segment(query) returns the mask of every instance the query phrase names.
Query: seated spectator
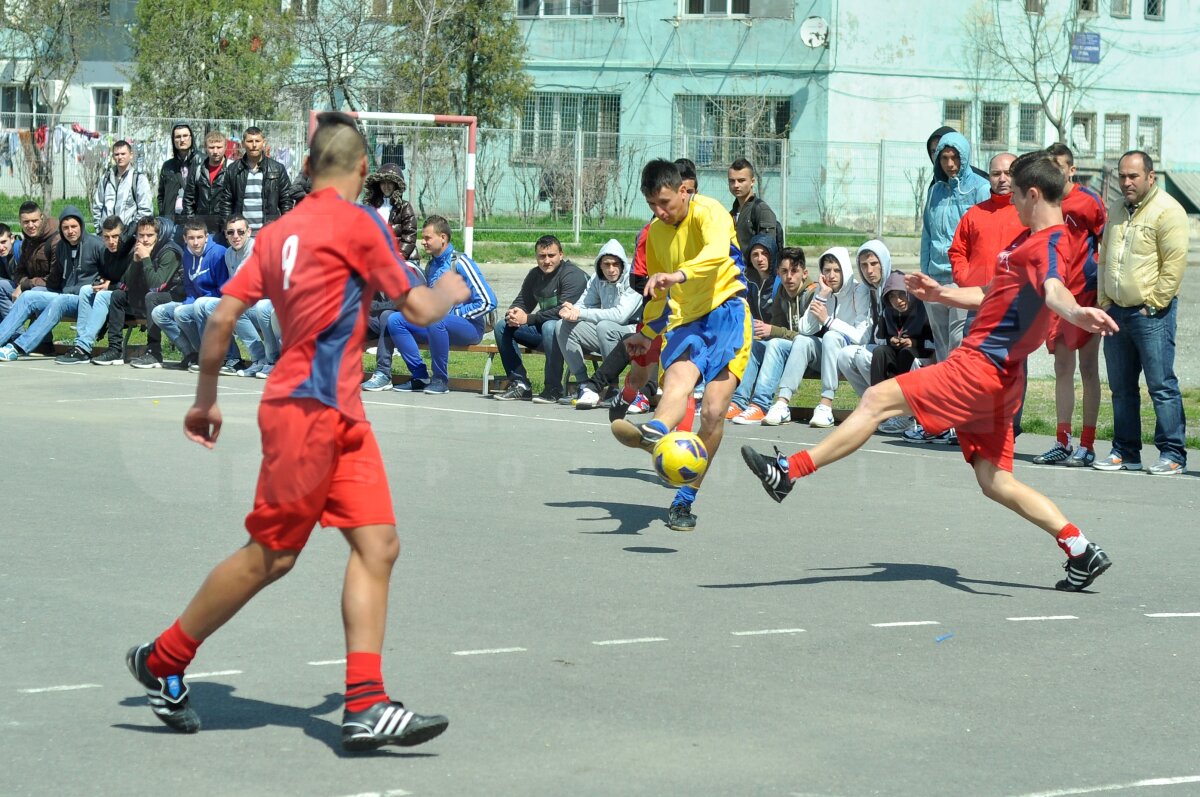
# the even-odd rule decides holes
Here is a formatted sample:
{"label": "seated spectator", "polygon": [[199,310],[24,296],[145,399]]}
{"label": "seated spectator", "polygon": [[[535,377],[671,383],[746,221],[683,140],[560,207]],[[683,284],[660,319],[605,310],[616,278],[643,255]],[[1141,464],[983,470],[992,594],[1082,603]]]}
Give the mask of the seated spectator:
{"label": "seated spectator", "polygon": [[[63,317],[76,317],[79,305],[81,288],[92,283],[99,272],[100,254],[104,247],[97,236],[85,232],[83,214],[74,206],[66,206],[59,223],[60,238],[55,248],[57,265],[45,278],[45,291],[34,290],[22,291],[4,321],[0,323],[0,360],[15,360],[19,357],[33,353],[44,340],[53,345],[52,335],[54,328]],[[36,313],[36,318],[19,337],[21,325],[30,320]]]}
{"label": "seated spectator", "polygon": [[[779,285],[776,260],[775,235],[762,233],[752,237],[747,255],[748,263],[745,273],[748,288],[747,299],[753,321],[754,340],[743,377],[734,394],[725,419],[732,419],[742,414],[748,407],[764,352],[771,316],[771,308]],[[757,420],[761,421],[765,411],[760,410]]]}
{"label": "seated spectator", "polygon": [[19,207],[19,221],[23,235],[20,248],[13,251],[18,255],[12,267],[12,288],[8,296],[8,310],[3,315],[7,317],[12,305],[24,291],[45,291],[50,274],[55,273],[62,277],[57,258],[57,245],[60,238],[57,221],[46,217],[36,202],[26,201]]}
{"label": "seated spectator", "polygon": [[887,338],[880,338],[874,333],[879,327],[880,316],[885,305],[883,298],[885,284],[891,272],[891,255],[885,244],[878,240],[871,240],[861,245],[856,256],[856,271],[860,294],[865,294],[868,302],[870,330],[864,343],[845,346],[839,355],[838,370],[861,398],[870,383],[872,353],[878,342],[885,342]]}
{"label": "seated spectator", "polygon": [[[235,322],[234,339],[230,343],[225,360],[220,370],[220,374],[256,377],[265,370],[269,374],[268,366],[274,359],[268,360],[266,347],[257,327],[262,317],[255,312],[255,308],[250,308]],[[225,283],[234,276],[252,252],[252,246],[244,245],[239,249],[220,247],[224,274],[220,281],[216,296],[207,296],[196,299],[191,323],[181,327],[194,350],[198,351],[209,316],[215,311]],[[236,232],[232,240],[250,241],[246,220],[238,216],[230,217],[230,227]],[[249,367],[238,370],[243,361],[238,341],[246,347],[251,359]],[[273,307],[267,323],[272,339],[279,341],[274,326]],[[189,370],[199,372],[199,361],[189,364]],[[237,235],[237,226],[246,229],[246,235]],[[177,318],[180,312],[186,315],[186,307],[177,311]],[[218,246],[210,241],[208,246]]]}
{"label": "seated spectator", "polygon": [[77,333],[71,350],[55,359],[57,364],[82,364],[90,361],[92,348],[99,333],[106,326],[112,293],[110,288],[120,282],[131,262],[135,239],[124,236],[124,226],[119,216],[113,215],[102,221],[100,239],[104,248],[100,253],[99,272],[90,285],[84,285],[79,292],[76,327]]}
{"label": "seated spectator", "polygon": [[755,345],[761,345],[761,364],[753,378],[744,380],[749,385],[742,394],[748,396],[745,407],[732,403],[726,417],[739,425],[763,424],[772,426],[791,422],[790,400],[792,391],[781,392],[781,384],[791,361],[790,354],[800,333],[803,318],[815,294],[815,285],[810,279],[803,250],[798,247],[782,249],[777,271],[781,287],[776,293],[769,316],[770,324],[756,321],[754,325]]}
{"label": "seated spectator", "polygon": [[620,346],[625,336],[633,332],[642,307],[641,295],[630,286],[630,265],[624,249],[616,239],[611,239],[602,248],[595,262],[595,274],[589,278],[583,294],[577,303],[563,302],[559,315],[561,321],[557,333],[557,344],[563,355],[569,374],[579,387],[576,397],[563,400],[569,404],[585,396],[588,375],[585,354],[600,354],[603,358]]}
{"label": "seated spectator", "polygon": [[0,322],[5,317],[12,304],[12,295],[16,285],[16,267],[19,260],[22,242],[20,238],[15,238],[11,228],[6,224],[0,223]]}
{"label": "seated spectator", "polygon": [[390,226],[396,242],[397,249],[406,261],[412,261],[416,253],[417,221],[412,205],[402,197],[406,187],[400,168],[396,164],[386,163],[377,171],[367,176],[364,186],[366,194],[364,204],[376,210],[386,224]]}
{"label": "seated spectator", "polygon": [[[563,302],[576,302],[583,293],[587,280],[586,274],[569,260],[564,260],[560,241],[555,236],[545,235],[534,244],[538,263],[526,276],[519,292],[495,332],[500,355],[508,380],[508,389],[495,395],[495,399],[504,401],[533,399],[537,403],[556,403],[564,395],[562,354],[556,343],[560,309]],[[545,354],[545,387],[542,393],[534,397],[520,351],[521,346],[543,350]]]}
{"label": "seated spectator", "polygon": [[109,348],[91,361],[96,365],[119,365],[125,363],[122,334],[127,316],[131,313],[147,319],[147,348],[143,354],[129,362],[132,367],[146,369],[162,367],[161,331],[151,318],[154,308],[172,301],[182,301],[184,294],[181,270],[182,250],[174,241],[175,225],[169,219],[146,216],[137,221],[132,262],[121,284],[111,293],[108,321]]}
{"label": "seated spectator", "polygon": [[[238,376],[266,379],[272,371],[281,351],[278,326],[271,301],[263,298],[249,309],[235,327],[235,335],[251,350],[252,358],[258,349],[250,343],[256,339],[262,344],[262,360],[253,362],[248,368],[237,371]],[[252,254],[254,244],[253,233],[245,217],[235,213],[225,221],[224,236],[228,244],[224,255],[225,267],[229,277],[233,277]],[[196,310],[204,315],[205,320],[215,306],[209,308],[206,301]],[[229,360],[240,357],[235,343],[231,343]],[[242,321],[246,321],[252,326],[248,329]]]}
{"label": "seated spectator", "polygon": [[199,344],[195,303],[203,297],[220,297],[220,287],[228,277],[224,262],[225,248],[209,240],[206,221],[197,217],[184,225],[184,248],[182,266],[184,297],[181,301],[171,301],[158,306],[151,312],[151,320],[163,331],[181,352],[180,368],[187,369],[198,362]]}
{"label": "seated spectator", "polygon": [[[875,333],[883,342],[873,350],[869,384],[874,385],[912,369],[916,361],[933,355],[933,337],[923,304],[908,293],[902,272],[892,272],[884,286],[885,306]],[[900,434],[913,425],[912,416],[898,416],[880,424],[879,432],[885,434]]]}
{"label": "seated spectator", "polygon": [[[387,322],[389,333],[407,366],[412,378],[394,389],[403,392],[423,391],[428,394],[442,395],[448,392],[448,370],[450,347],[474,345],[481,342],[487,317],[497,306],[495,295],[472,258],[454,249],[448,220],[434,214],[426,219],[422,229],[422,244],[430,258],[423,275],[424,282],[431,287],[447,273],[458,273],[470,289],[470,299],[454,307],[439,323],[424,328],[412,323],[399,312],[393,312]],[[427,343],[430,351],[433,376],[432,380],[419,350],[420,343]],[[417,271],[417,280],[423,276]],[[386,377],[390,382],[390,369]]]}

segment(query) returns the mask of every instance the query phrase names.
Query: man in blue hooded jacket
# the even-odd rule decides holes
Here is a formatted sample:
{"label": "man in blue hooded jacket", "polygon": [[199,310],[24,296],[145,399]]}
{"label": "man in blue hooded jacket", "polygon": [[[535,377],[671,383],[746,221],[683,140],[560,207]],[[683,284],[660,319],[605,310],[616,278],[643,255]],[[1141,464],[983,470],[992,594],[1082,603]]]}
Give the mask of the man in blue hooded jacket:
{"label": "man in blue hooded jacket", "polygon": [[221,297],[220,288],[228,278],[224,257],[226,248],[214,242],[208,235],[206,221],[198,218],[184,224],[185,248],[181,265],[185,297],[180,301],[173,301],[157,306],[151,313],[151,320],[162,330],[181,352],[182,358],[180,368],[188,368],[198,360],[198,335],[191,334],[191,330],[196,324],[196,301],[204,297]]}

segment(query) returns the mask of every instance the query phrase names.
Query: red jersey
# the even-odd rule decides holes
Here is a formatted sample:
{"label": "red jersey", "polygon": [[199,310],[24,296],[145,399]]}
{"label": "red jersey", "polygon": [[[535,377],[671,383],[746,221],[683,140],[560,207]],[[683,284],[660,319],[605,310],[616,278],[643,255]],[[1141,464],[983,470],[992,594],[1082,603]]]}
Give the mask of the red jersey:
{"label": "red jersey", "polygon": [[990,198],[968,209],[957,226],[948,254],[955,284],[961,287],[981,287],[990,283],[994,274],[998,254],[1005,250],[1026,228],[1020,221],[1015,207],[1011,203],[1011,194],[998,195],[993,193]]}
{"label": "red jersey", "polygon": [[1029,354],[1041,346],[1046,337],[1052,312],[1046,305],[1044,283],[1051,278],[1062,280],[1060,269],[1070,255],[1069,233],[1064,225],[1055,225],[1035,233],[1025,232],[1014,241],[1011,246],[999,255],[994,278],[971,326],[969,335],[963,342],[963,347],[979,351],[1002,371],[1009,371],[1019,367]]}
{"label": "red jersey", "polygon": [[263,393],[263,401],[311,398],[333,408],[352,420],[365,420],[361,400],[362,356],[371,299],[378,290],[393,298],[407,293],[411,286],[391,231],[373,210],[345,201],[331,187],[311,194],[292,211],[261,229],[249,259],[223,287],[223,293],[251,304],[264,297],[271,300],[281,326],[283,350]]}
{"label": "red jersey", "polygon": [[1070,243],[1070,258],[1062,264],[1061,279],[1074,296],[1078,297],[1086,292],[1095,292],[1097,287],[1098,251],[1106,222],[1107,214],[1102,200],[1096,192],[1084,185],[1074,185],[1071,191],[1062,198],[1061,207]]}

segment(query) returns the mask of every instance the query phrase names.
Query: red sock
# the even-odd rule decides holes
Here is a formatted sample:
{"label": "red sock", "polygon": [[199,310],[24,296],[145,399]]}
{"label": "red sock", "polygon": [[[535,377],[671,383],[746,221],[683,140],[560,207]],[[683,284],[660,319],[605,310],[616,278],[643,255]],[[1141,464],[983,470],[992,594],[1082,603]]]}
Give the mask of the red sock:
{"label": "red sock", "polygon": [[1094,450],[1094,444],[1096,432],[1096,426],[1083,426],[1080,441],[1080,447],[1090,450]]}
{"label": "red sock", "polygon": [[389,700],[384,688],[381,672],[381,655],[367,652],[351,652],[347,654],[345,707],[348,711],[355,712],[362,711],[380,702],[385,702]]}
{"label": "red sock", "polygon": [[155,640],[154,647],[146,662],[148,670],[156,677],[163,678],[172,675],[181,675],[194,658],[200,643],[183,632],[177,619],[173,625],[165,631]]}
{"label": "red sock", "polygon": [[802,450],[788,458],[789,476],[793,480],[813,474],[817,469],[808,451]]}
{"label": "red sock", "polygon": [[689,395],[686,406],[684,416],[676,428],[681,431],[692,432],[694,425],[696,409],[696,401],[694,395]]}
{"label": "red sock", "polygon": [[1069,444],[1072,428],[1071,422],[1057,424],[1057,438],[1058,442],[1065,446]]}
{"label": "red sock", "polygon": [[1067,523],[1059,532],[1056,537],[1056,541],[1060,548],[1070,557],[1079,556],[1085,552],[1088,544],[1088,540],[1074,524]]}
{"label": "red sock", "polygon": [[638,393],[638,389],[627,379],[621,392],[621,399],[626,404],[631,404]]}

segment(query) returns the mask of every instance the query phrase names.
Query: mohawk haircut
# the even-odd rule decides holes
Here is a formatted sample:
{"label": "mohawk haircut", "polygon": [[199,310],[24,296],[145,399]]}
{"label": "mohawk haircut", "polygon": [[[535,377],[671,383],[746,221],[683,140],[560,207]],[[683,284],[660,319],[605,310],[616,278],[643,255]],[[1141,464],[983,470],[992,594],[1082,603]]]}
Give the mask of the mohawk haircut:
{"label": "mohawk haircut", "polygon": [[355,170],[367,152],[366,142],[354,119],[347,114],[339,112],[327,112],[317,115],[317,126],[310,140],[308,160],[310,177],[314,179],[329,174],[346,174]]}

